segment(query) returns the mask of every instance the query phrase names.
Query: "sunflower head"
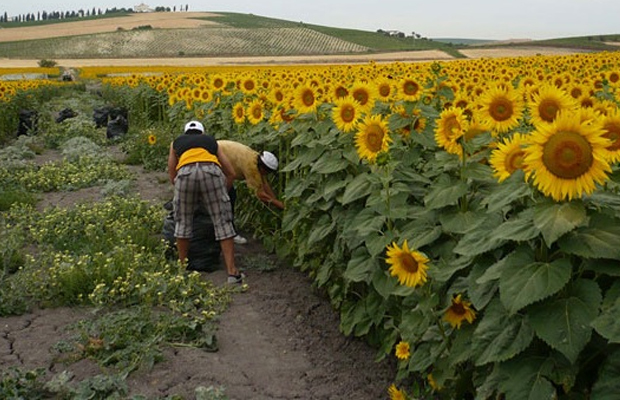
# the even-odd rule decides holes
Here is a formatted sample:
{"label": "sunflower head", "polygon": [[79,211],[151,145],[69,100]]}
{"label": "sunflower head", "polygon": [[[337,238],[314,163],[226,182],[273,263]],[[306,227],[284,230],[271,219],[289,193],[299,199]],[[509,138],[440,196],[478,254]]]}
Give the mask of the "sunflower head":
{"label": "sunflower head", "polygon": [[530,143],[525,149],[525,171],[532,174],[534,184],[541,192],[557,201],[569,200],[594,191],[597,184],[603,184],[608,178],[607,174],[611,171],[606,155],[606,150],[611,141],[604,136],[605,132],[600,124],[582,122],[579,113],[563,111],[559,113],[552,124],[542,125],[530,136]]}
{"label": "sunflower head", "polygon": [[497,148],[492,152],[489,160],[490,164],[494,171],[494,175],[500,183],[502,182],[519,169],[523,169],[523,166],[525,153],[523,149],[526,143],[525,136],[517,133],[498,144]]}
{"label": "sunflower head", "polygon": [[444,320],[448,322],[454,328],[460,329],[462,322],[466,321],[471,324],[476,319],[476,313],[471,306],[471,303],[462,299],[462,295],[458,293],[458,295],[452,297],[451,304],[445,312],[444,315]]}
{"label": "sunflower head", "polygon": [[349,132],[355,129],[361,114],[361,106],[351,95],[346,97],[335,100],[333,109],[332,110],[332,119],[335,125],[343,132]]}
{"label": "sunflower head", "polygon": [[410,250],[408,246],[407,240],[405,240],[401,249],[394,241],[387,249],[387,262],[390,266],[389,270],[391,275],[397,277],[400,284],[409,287],[414,287],[423,285],[427,280],[427,272],[429,259],[422,253]]}
{"label": "sunflower head", "polygon": [[402,390],[398,389],[396,385],[392,384],[393,385],[390,385],[388,389],[388,393],[390,400],[406,400],[406,396],[404,392]]}
{"label": "sunflower head", "polygon": [[360,123],[356,137],[356,145],[359,157],[367,160],[372,163],[374,163],[379,153],[387,151],[392,140],[389,135],[387,124],[380,115],[369,115]]}
{"label": "sunflower head", "polygon": [[315,111],[318,105],[318,94],[314,88],[308,85],[302,84],[297,87],[295,92],[294,103],[295,107],[299,113],[311,113]]}
{"label": "sunflower head", "polygon": [[401,341],[396,345],[395,350],[395,354],[397,358],[401,360],[405,360],[409,358],[410,356],[410,346],[408,342],[404,341]]}

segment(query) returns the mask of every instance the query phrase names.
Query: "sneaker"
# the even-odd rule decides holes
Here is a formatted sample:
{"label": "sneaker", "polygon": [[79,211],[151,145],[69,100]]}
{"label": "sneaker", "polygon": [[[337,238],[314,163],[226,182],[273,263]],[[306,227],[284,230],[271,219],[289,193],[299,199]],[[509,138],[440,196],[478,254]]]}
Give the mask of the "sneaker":
{"label": "sneaker", "polygon": [[248,240],[240,235],[236,235],[234,238],[234,243],[237,244],[241,245],[249,243],[248,242]]}
{"label": "sneaker", "polygon": [[227,283],[230,284],[242,284],[246,276],[244,273],[240,273],[237,275],[229,275],[227,279]]}

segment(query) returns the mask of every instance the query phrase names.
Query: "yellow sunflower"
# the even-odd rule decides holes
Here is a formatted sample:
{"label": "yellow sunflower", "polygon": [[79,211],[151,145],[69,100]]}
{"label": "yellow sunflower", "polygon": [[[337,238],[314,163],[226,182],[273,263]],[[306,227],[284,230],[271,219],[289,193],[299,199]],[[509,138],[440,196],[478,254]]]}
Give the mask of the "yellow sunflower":
{"label": "yellow sunflower", "polygon": [[395,384],[393,384],[389,386],[388,390],[388,394],[390,398],[390,400],[406,400],[406,396],[404,392],[401,390],[397,388]]}
{"label": "yellow sunflower", "polygon": [[405,240],[401,249],[395,242],[387,247],[387,258],[386,263],[391,265],[389,269],[391,276],[396,276],[400,284],[409,287],[414,287],[423,285],[427,280],[427,272],[429,259],[421,252],[409,250],[407,240]]}
{"label": "yellow sunflower", "polygon": [[557,115],[562,110],[575,110],[577,106],[576,101],[568,94],[563,90],[552,85],[546,84],[539,87],[536,93],[533,94],[530,106],[530,114],[533,124],[537,126],[541,124],[549,123],[553,122]]}
{"label": "yellow sunflower", "polygon": [[606,148],[607,157],[610,163],[617,163],[620,159],[620,111],[617,109],[602,118],[602,127],[604,131],[604,137],[610,140],[610,144]]}
{"label": "yellow sunflower", "polygon": [[463,150],[462,146],[459,142],[459,140],[468,130],[468,122],[463,110],[457,107],[450,107],[450,108],[443,110],[440,115],[439,120],[435,129],[435,140],[439,146],[449,153],[459,155],[461,158],[463,155]]}
{"label": "yellow sunflower", "polygon": [[351,96],[346,97],[335,100],[333,109],[332,110],[332,119],[335,125],[343,132],[349,132],[355,129],[361,114],[361,108],[359,103]]}
{"label": "yellow sunflower", "polygon": [[210,83],[211,81],[211,85],[215,91],[219,91],[223,90],[226,86],[226,81],[222,75],[218,74],[214,74],[211,78]]}
{"label": "yellow sunflower", "polygon": [[409,77],[404,77],[399,81],[398,86],[398,92],[397,94],[400,99],[408,101],[416,101],[420,99],[423,93],[423,89],[421,84],[414,79]]}
{"label": "yellow sunflower", "polygon": [[264,113],[263,106],[262,102],[255,98],[250,104],[247,109],[247,119],[252,125],[256,125],[262,121],[264,117]]}
{"label": "yellow sunflower", "polygon": [[409,358],[410,356],[410,344],[405,341],[401,341],[396,345],[395,350],[395,354],[397,358],[401,360],[405,360]]}
{"label": "yellow sunflower", "polygon": [[295,107],[300,114],[307,113],[311,113],[315,111],[318,105],[318,95],[315,90],[315,89],[308,85],[302,84],[295,89],[295,92],[293,102]]}
{"label": "yellow sunflower", "polygon": [[512,136],[512,137],[504,139],[503,143],[499,143],[497,147],[492,153],[489,161],[494,171],[494,175],[500,183],[509,177],[512,173],[518,169],[523,169],[523,161],[525,154],[523,148],[526,143],[526,139],[524,135],[517,133]]}
{"label": "yellow sunflower", "polygon": [[242,92],[246,95],[250,95],[256,92],[257,88],[257,84],[255,80],[251,77],[244,77],[240,82],[240,88]]}
{"label": "yellow sunflower", "polygon": [[579,114],[562,110],[557,116],[552,124],[540,125],[536,131],[530,135],[529,144],[525,149],[525,172],[532,174],[534,184],[545,196],[549,196],[558,201],[580,197],[583,193],[590,194],[595,190],[597,183],[602,185],[608,178],[607,174],[612,171],[606,158],[606,150],[610,143],[601,125],[581,122]]}
{"label": "yellow sunflower", "polygon": [[340,83],[333,86],[331,90],[331,98],[336,99],[342,98],[347,96],[351,93],[349,93],[349,89],[344,85]]}
{"label": "yellow sunflower", "polygon": [[358,154],[361,159],[367,159],[370,163],[374,163],[378,154],[387,151],[391,140],[388,129],[387,124],[380,115],[369,115],[360,123],[356,137],[356,145]]}
{"label": "yellow sunflower", "polygon": [[244,122],[246,118],[245,108],[243,103],[239,102],[237,102],[233,107],[232,114],[234,121],[238,124],[240,124]]}
{"label": "yellow sunflower", "polygon": [[494,134],[500,133],[504,133],[518,126],[523,114],[524,105],[519,92],[504,86],[497,86],[487,90],[479,99],[480,105],[480,116],[483,118]]}
{"label": "yellow sunflower", "polygon": [[376,84],[377,94],[379,99],[386,102],[390,101],[394,95],[394,88],[393,84],[391,80],[387,78],[380,78]]}
{"label": "yellow sunflower", "polygon": [[476,312],[471,308],[471,302],[462,300],[462,295],[458,293],[458,295],[452,297],[451,304],[445,312],[444,315],[444,320],[448,322],[454,328],[460,329],[462,322],[466,321],[471,324],[475,320],[476,316]]}
{"label": "yellow sunflower", "polygon": [[356,83],[350,90],[349,94],[358,102],[361,109],[366,112],[370,111],[373,107],[377,96],[375,88],[371,85],[367,83]]}
{"label": "yellow sunflower", "polygon": [[149,134],[147,138],[148,144],[151,145],[151,146],[156,144],[157,143],[157,139],[155,135],[153,134]]}

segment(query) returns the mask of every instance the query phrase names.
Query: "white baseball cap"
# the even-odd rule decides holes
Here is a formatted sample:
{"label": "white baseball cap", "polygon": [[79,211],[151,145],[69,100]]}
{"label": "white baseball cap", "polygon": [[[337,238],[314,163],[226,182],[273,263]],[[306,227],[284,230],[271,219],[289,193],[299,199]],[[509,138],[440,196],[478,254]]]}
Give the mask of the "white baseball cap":
{"label": "white baseball cap", "polygon": [[189,121],[185,126],[184,130],[185,134],[188,130],[197,130],[201,132],[202,133],[204,133],[204,127],[202,123],[198,121]]}
{"label": "white baseball cap", "polygon": [[277,171],[278,167],[278,160],[276,156],[272,153],[267,151],[263,151],[260,155],[260,159],[263,164],[269,169],[272,171]]}

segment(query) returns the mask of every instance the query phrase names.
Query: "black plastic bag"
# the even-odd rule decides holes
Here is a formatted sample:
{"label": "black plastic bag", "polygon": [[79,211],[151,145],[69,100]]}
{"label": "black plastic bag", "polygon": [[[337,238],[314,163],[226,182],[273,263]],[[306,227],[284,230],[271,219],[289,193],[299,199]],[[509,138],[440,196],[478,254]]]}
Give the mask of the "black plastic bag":
{"label": "black plastic bag", "polygon": [[65,108],[59,112],[59,114],[56,119],[56,122],[59,123],[67,119],[73,118],[77,116],[79,114],[70,108]]}
{"label": "black plastic bag", "polygon": [[35,110],[29,110],[23,109],[19,111],[19,122],[18,127],[17,136],[30,134],[32,135],[37,133],[38,112]]}
{"label": "black plastic bag", "polygon": [[109,139],[114,139],[122,136],[128,132],[128,124],[127,120],[123,115],[119,114],[113,119],[108,122],[107,126],[106,137]]}
{"label": "black plastic bag", "polygon": [[[215,271],[221,268],[220,258],[221,252],[220,244],[215,238],[214,227],[209,214],[200,207],[194,213],[193,228],[193,235],[191,239],[188,254],[188,269],[196,271],[211,272]],[[168,257],[178,257],[176,250],[176,240],[174,236],[174,231],[175,225],[171,203],[169,202],[164,207],[169,210],[164,219],[162,233],[169,247]]]}

